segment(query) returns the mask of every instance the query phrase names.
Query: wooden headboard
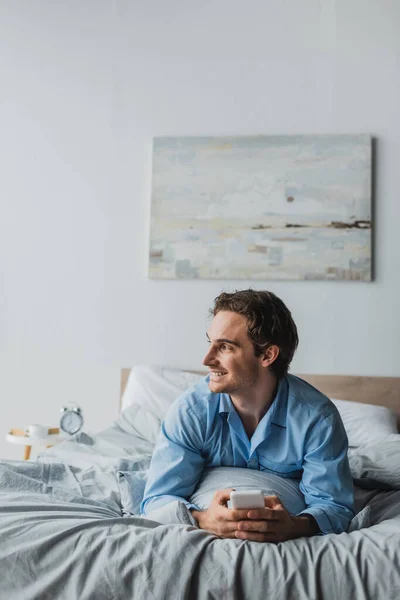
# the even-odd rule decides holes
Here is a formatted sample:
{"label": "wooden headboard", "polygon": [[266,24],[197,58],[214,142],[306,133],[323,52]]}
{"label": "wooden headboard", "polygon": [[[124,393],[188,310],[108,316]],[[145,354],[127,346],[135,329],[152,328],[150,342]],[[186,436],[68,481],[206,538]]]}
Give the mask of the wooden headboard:
{"label": "wooden headboard", "polygon": [[[400,432],[400,377],[376,377],[358,376],[324,375],[297,374],[298,376],[308,382],[329,397],[375,405],[380,405],[389,408],[394,411],[397,416],[399,430]],[[121,388],[120,392],[121,398],[125,389],[131,368],[123,368],[121,371]],[[190,371],[201,374],[206,374],[206,371]]]}

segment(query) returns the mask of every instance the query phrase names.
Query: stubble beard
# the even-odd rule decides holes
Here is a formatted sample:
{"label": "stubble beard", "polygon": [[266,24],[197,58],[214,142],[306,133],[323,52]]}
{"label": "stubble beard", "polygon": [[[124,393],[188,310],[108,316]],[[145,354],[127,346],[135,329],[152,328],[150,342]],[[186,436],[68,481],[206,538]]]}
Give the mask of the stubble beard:
{"label": "stubble beard", "polygon": [[235,376],[231,380],[226,382],[222,381],[209,381],[209,389],[214,393],[225,393],[230,395],[234,394],[244,393],[256,385],[259,379],[259,375],[257,367],[253,367],[250,372],[242,375]]}

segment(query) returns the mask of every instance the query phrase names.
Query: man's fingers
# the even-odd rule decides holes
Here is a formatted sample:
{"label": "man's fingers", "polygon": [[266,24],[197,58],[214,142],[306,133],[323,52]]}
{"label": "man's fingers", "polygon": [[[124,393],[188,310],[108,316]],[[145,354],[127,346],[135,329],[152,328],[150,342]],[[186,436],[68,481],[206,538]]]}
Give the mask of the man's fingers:
{"label": "man's fingers", "polygon": [[231,531],[219,534],[218,537],[225,539],[237,539],[236,532],[236,530],[232,530],[234,531]]}
{"label": "man's fingers", "polygon": [[281,509],[269,509],[253,509],[250,511],[246,511],[246,519],[252,519],[274,521],[281,521],[285,515],[285,511]]}
{"label": "man's fingers", "polygon": [[286,510],[278,496],[265,496],[264,499],[265,509],[253,509],[247,513],[247,519],[265,519],[275,521],[279,521],[285,518],[287,514]]}
{"label": "man's fingers", "polygon": [[269,508],[274,509],[282,507],[283,509],[283,505],[281,501],[278,496],[274,495],[270,495],[272,496],[264,496],[264,503],[266,508]]}
{"label": "man's fingers", "polygon": [[248,518],[248,509],[226,509],[230,512],[224,514],[224,519],[225,518],[230,521],[240,521]]}
{"label": "man's fingers", "polygon": [[239,526],[243,521],[232,521],[225,518],[225,514],[216,518],[214,531],[218,536],[223,537],[235,538],[235,532],[238,530]]}
{"label": "man's fingers", "polygon": [[262,520],[258,521],[252,520],[245,521],[241,521],[238,523],[237,530],[240,531],[263,532],[273,533],[278,529],[279,525],[276,521],[270,521]]}
{"label": "man's fingers", "polygon": [[216,532],[219,537],[222,537],[235,538],[235,534],[238,529],[239,522],[232,522],[226,521],[228,522],[220,523],[219,525]]}
{"label": "man's fingers", "polygon": [[227,503],[234,488],[227,488],[216,492],[208,511],[212,518],[209,524],[210,530],[221,538],[236,538],[254,541],[276,541],[278,538],[278,532],[282,521],[286,514],[286,510],[277,496],[271,496],[265,497],[265,509],[227,509]]}
{"label": "man's fingers", "polygon": [[228,509],[226,505],[230,497],[231,492],[235,490],[235,488],[228,488],[230,489],[218,490],[214,496],[214,501],[221,507],[217,510],[223,510],[220,513],[221,518],[225,520],[232,521],[237,521],[247,518],[248,509]]}
{"label": "man's fingers", "polygon": [[214,499],[218,504],[225,505],[230,498],[230,496],[231,492],[235,490],[234,488],[230,488],[228,489],[219,490],[214,494]]}
{"label": "man's fingers", "polygon": [[260,533],[241,531],[236,531],[235,537],[239,539],[251,541],[273,543],[279,543],[281,540],[280,536],[273,533]]}
{"label": "man's fingers", "polygon": [[237,524],[240,520],[247,519],[248,509],[230,509],[222,506],[218,507],[216,515],[218,520],[222,521],[227,522],[231,525]]}

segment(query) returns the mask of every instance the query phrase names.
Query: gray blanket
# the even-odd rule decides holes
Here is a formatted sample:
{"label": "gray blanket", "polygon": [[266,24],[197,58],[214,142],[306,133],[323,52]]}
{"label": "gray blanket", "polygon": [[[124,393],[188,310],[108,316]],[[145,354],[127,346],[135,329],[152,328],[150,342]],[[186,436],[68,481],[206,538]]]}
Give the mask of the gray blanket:
{"label": "gray blanket", "polygon": [[[346,533],[293,540],[278,545],[220,539],[185,522],[183,506],[177,507],[178,524],[166,524],[132,515],[126,504],[132,501],[131,483],[121,473],[136,473],[138,497],[152,449],[121,430],[111,429],[95,436],[82,434],[43,453],[38,462],[0,461],[0,598],[13,600],[76,599],[153,599],[157,600],[234,599],[309,600],[313,599],[368,600],[400,598],[400,491],[392,489],[381,490],[379,480],[374,487],[373,459],[369,456],[368,485],[355,488],[358,514]],[[357,483],[362,485],[361,462],[352,457],[357,466]],[[396,456],[396,446],[390,446],[390,456]],[[385,468],[392,472],[384,456]]]}

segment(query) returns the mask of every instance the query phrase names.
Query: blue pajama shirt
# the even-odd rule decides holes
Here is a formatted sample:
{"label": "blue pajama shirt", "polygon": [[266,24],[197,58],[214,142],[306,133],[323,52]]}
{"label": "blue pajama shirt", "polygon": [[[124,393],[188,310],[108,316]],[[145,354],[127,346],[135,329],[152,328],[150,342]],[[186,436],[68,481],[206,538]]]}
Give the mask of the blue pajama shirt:
{"label": "blue pajama shirt", "polygon": [[341,418],[334,404],[324,395],[308,383],[293,375],[288,374],[280,380],[276,396],[267,413],[263,416],[250,440],[228,394],[210,392],[208,385],[209,375],[181,395],[171,406],[162,424],[149,469],[146,488],[139,512],[144,515],[173,501],[183,501],[188,508],[199,510],[198,506],[190,503],[188,499],[194,491],[205,468],[224,466],[247,468],[268,472],[287,478],[297,478],[307,508],[299,514],[309,513],[314,517],[323,534],[344,532],[354,515],[353,485],[347,456],[348,440]]}

